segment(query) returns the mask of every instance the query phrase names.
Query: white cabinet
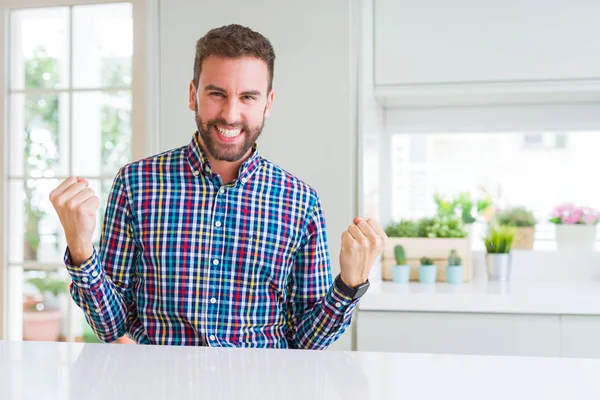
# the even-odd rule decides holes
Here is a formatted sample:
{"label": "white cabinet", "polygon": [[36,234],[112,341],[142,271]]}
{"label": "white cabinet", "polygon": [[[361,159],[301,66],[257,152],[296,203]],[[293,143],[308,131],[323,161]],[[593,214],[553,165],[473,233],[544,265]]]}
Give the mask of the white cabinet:
{"label": "white cabinet", "polygon": [[561,320],[562,355],[566,357],[600,358],[600,316],[568,315],[562,315]]}
{"label": "white cabinet", "polygon": [[375,0],[375,48],[376,66],[375,79],[377,85],[428,83],[516,81],[531,80],[558,80],[600,77],[600,8],[600,1],[585,1],[555,0],[550,2],[543,0],[494,0],[490,1],[464,0],[445,1],[441,0]]}
{"label": "white cabinet", "polygon": [[471,354],[527,356],[546,356],[559,357],[561,353],[560,317],[555,315],[457,313],[388,312],[370,311],[360,311],[357,316],[357,350],[364,351]]}
{"label": "white cabinet", "polygon": [[600,1],[493,0],[489,1],[467,0],[444,1],[440,0],[374,0],[374,56],[376,95],[391,102],[392,97],[406,97],[404,103],[398,100],[390,105],[427,105],[426,99],[444,104],[472,104],[526,102],[561,102],[596,101],[600,98],[598,87],[600,80],[600,33]]}

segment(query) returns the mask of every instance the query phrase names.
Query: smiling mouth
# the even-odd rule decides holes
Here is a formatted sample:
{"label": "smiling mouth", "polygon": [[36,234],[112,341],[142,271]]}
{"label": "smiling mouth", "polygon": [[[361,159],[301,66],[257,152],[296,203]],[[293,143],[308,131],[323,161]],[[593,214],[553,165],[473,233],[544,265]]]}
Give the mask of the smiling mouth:
{"label": "smiling mouth", "polygon": [[216,125],[215,126],[220,135],[227,138],[234,138],[240,135],[243,131],[244,130],[240,128],[236,129],[226,129]]}

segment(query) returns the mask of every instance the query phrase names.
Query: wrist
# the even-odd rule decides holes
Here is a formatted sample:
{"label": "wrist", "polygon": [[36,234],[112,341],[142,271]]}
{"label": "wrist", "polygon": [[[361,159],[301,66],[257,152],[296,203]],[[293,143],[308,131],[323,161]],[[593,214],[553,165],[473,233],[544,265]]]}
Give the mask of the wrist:
{"label": "wrist", "polygon": [[361,277],[359,277],[345,276],[344,274],[340,274],[340,278],[344,284],[348,286],[349,287],[354,288],[359,286],[363,284],[368,280]]}
{"label": "wrist", "polygon": [[72,265],[79,266],[92,256],[93,252],[93,247],[90,243],[89,245],[79,246],[68,246]]}
{"label": "wrist", "polygon": [[352,287],[345,283],[339,274],[335,279],[334,286],[344,295],[354,300],[358,299],[364,295],[368,289],[370,285],[368,279],[364,282],[362,282]]}

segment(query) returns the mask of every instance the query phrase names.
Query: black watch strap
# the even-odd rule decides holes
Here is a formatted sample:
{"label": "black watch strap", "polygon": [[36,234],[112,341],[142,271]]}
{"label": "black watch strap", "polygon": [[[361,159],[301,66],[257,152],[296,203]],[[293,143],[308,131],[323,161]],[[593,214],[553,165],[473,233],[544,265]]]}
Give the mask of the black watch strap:
{"label": "black watch strap", "polygon": [[368,289],[370,285],[368,280],[364,283],[356,287],[351,287],[345,284],[341,278],[341,275],[338,275],[335,279],[334,285],[346,296],[354,300],[361,297],[365,294]]}

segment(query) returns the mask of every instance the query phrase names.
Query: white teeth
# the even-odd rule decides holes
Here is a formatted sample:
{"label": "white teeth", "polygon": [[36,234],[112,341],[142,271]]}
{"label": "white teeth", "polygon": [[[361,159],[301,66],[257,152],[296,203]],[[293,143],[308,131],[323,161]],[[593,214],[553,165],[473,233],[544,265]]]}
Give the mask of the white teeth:
{"label": "white teeth", "polygon": [[237,129],[233,130],[224,129],[218,126],[216,126],[217,129],[220,133],[222,135],[230,138],[238,136],[241,132],[241,129]]}

